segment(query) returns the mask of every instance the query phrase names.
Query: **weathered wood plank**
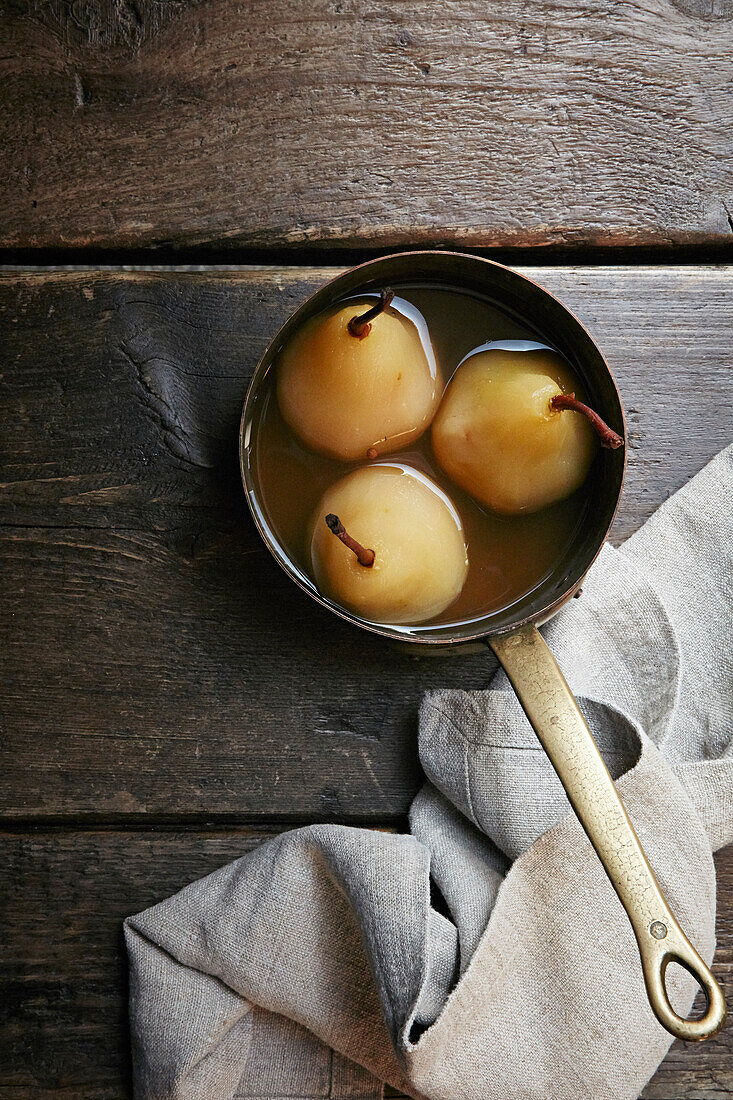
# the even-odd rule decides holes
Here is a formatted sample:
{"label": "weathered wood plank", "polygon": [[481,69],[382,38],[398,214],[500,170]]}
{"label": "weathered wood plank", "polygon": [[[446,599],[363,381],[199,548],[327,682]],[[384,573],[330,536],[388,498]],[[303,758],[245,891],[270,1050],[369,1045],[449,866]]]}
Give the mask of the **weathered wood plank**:
{"label": "weathered wood plank", "polygon": [[[0,554],[5,590],[3,693],[7,723],[2,746],[2,810],[5,815],[28,817],[91,814],[235,815],[238,821],[253,814],[380,819],[404,812],[419,782],[415,743],[418,700],[435,681],[436,669],[333,622],[291,586],[266,554],[247,545],[255,536],[207,530],[193,546],[147,534],[73,529],[10,528],[0,531]],[[487,684],[489,657],[472,659],[470,667],[451,665],[444,681],[477,687]]]}
{"label": "weathered wood plank", "polygon": [[374,6],[366,0],[261,0],[235,6],[224,0],[47,3],[19,0],[0,9],[4,103],[0,126],[5,172],[0,209],[0,244],[11,247],[193,245],[209,243],[255,247],[390,245],[451,242],[478,246],[726,244],[731,234],[730,118],[733,113],[729,66],[733,35],[731,0],[655,0],[611,5],[602,0],[549,0],[530,7],[522,0],[490,5],[480,0],[391,0]]}
{"label": "weathered wood plank", "polygon": [[[1,835],[0,844],[5,872],[0,921],[0,1095],[29,1100],[65,1095],[84,1100],[110,1100],[129,1095],[129,1052],[126,1015],[126,966],[121,930],[122,918],[149,905],[252,848],[266,833],[242,831],[165,833],[74,832]],[[713,1041],[686,1046],[677,1042],[643,1095],[651,1100],[722,1100],[733,1096],[733,1029],[729,1027]],[[717,856],[719,902],[718,941],[715,972],[733,997],[733,846]],[[301,1073],[282,1093],[322,1098],[329,1096],[328,1067],[318,1046],[313,1047],[313,1070]],[[333,1085],[344,1086],[337,1069],[332,1067]],[[296,1040],[284,1033],[284,1050]]]}
{"label": "weathered wood plank", "polygon": [[[235,443],[242,398],[253,365],[278,323],[327,272],[251,270],[213,274],[92,273],[6,274],[0,279],[0,325],[5,367],[0,399],[3,481],[0,490],[0,554],[4,579],[0,631],[4,654],[1,813],[12,818],[164,814],[241,820],[249,815],[384,820],[404,814],[419,781],[415,747],[416,711],[421,693],[437,684],[471,689],[486,686],[490,663],[480,656],[441,660],[408,657],[326,615],[296,590],[266,554],[248,517],[239,481]],[[630,416],[630,470],[615,538],[625,537],[729,440],[731,434],[729,268],[548,270],[530,269],[591,325],[618,376]]]}
{"label": "weathered wood plank", "polygon": [[[6,367],[0,410],[3,415],[1,517],[4,522],[47,525],[132,527],[143,530],[190,526],[192,508],[208,520],[230,524],[246,513],[235,457],[235,436],[243,397],[252,370],[278,326],[310,292],[338,270],[330,268],[248,268],[226,272],[68,272],[0,273],[0,322]],[[520,267],[560,296],[590,328],[604,350],[622,388],[631,429],[629,475],[614,538],[623,540],[647,518],[662,498],[695,473],[730,437],[732,423],[729,391],[731,267]],[[695,404],[681,412],[679,394],[695,389]]]}

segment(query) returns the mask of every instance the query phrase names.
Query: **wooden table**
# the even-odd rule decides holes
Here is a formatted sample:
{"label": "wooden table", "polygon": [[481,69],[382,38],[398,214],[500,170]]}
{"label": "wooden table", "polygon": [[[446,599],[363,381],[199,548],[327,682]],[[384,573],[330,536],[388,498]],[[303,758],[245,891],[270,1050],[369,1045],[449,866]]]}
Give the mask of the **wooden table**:
{"label": "wooden table", "polygon": [[[127,0],[53,3],[0,8],[5,109],[0,119],[6,176],[0,218],[0,285],[2,480],[0,485],[2,770],[0,1097],[106,1100],[130,1094],[122,920],[286,827],[319,819],[400,829],[420,779],[415,743],[417,702],[429,686],[484,687],[488,673],[482,657],[414,660],[326,615],[287,581],[264,549],[246,511],[237,468],[236,430],[247,381],[271,334],[291,310],[338,265],[388,246],[472,246],[511,260],[560,296],[589,325],[618,378],[629,417],[629,477],[613,539],[621,542],[730,439],[730,267],[724,266],[730,237],[730,0],[654,0],[648,5],[467,0],[262,2]],[[733,1098],[733,1028],[699,1047],[674,1046],[643,1096],[663,1100]],[[733,849],[719,853],[718,975],[733,999]],[[308,1100],[331,1095],[328,1054],[295,1093]]]}

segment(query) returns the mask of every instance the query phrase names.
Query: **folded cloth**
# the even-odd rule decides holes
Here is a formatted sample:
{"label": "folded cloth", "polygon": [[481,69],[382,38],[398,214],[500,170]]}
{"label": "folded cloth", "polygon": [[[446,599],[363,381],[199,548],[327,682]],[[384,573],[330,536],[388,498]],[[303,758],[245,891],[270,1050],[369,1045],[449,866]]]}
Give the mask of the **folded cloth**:
{"label": "folded cloth", "polygon": [[[503,674],[484,692],[435,691],[422,704],[418,747],[428,781],[412,803],[409,836],[321,824],[285,833],[124,924],[131,967],[130,1008],[136,1094],[139,1098],[224,1098],[305,1094],[296,1079],[323,1043],[337,1051],[323,1096],[379,1097],[383,1080],[414,1097],[435,1100],[633,1100],[653,1073],[672,1041],[648,1008],[634,936],[624,912]],[[607,545],[585,581],[582,598],[567,605],[543,630],[592,728],[672,909],[708,964],[714,952],[715,882],[712,852],[733,839],[733,741],[730,719],[733,448],[727,449],[669,501],[618,551]],[[682,1015],[691,1007],[697,983],[674,965],[667,974],[671,1000]]]}

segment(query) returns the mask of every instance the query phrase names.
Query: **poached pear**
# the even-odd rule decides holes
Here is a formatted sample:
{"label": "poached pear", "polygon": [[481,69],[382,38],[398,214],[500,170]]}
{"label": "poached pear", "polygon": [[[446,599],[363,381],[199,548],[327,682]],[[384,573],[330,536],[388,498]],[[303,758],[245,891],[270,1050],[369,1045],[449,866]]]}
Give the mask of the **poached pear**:
{"label": "poached pear", "polygon": [[370,621],[388,624],[413,624],[427,621],[445,610],[461,593],[469,565],[461,520],[450,500],[430,478],[415,470],[397,463],[367,465],[346,475],[325,492],[313,516],[310,549],[313,574],[321,592],[336,603]]}
{"label": "poached pear", "polygon": [[393,293],[384,290],[376,303],[363,298],[348,302],[307,321],[282,351],[277,368],[277,397],[282,416],[294,433],[311,449],[343,461],[355,461],[404,448],[424,432],[432,420],[442,393],[442,384],[424,322],[419,327],[406,313],[414,310],[405,303],[406,311],[392,307]]}
{"label": "poached pear", "polygon": [[571,495],[585,481],[596,450],[598,434],[602,445],[616,449],[624,441],[572,393],[578,383],[565,361],[550,349],[520,351],[491,347],[473,352],[459,366],[448,387],[432,427],[432,444],[437,461],[454,482],[496,513],[513,514],[534,512]]}

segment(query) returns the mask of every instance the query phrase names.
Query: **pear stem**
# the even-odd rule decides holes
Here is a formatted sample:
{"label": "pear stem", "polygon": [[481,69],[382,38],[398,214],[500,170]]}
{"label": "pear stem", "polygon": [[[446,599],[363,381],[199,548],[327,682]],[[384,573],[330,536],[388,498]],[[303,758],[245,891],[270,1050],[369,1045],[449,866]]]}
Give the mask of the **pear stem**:
{"label": "pear stem", "polygon": [[386,290],[381,291],[379,301],[366,312],[360,316],[356,316],[351,319],[348,324],[349,333],[353,336],[359,339],[364,339],[369,333],[371,329],[371,322],[390,305],[394,297],[394,292],[390,290]]}
{"label": "pear stem", "polygon": [[353,551],[361,565],[368,568],[373,566],[375,559],[375,551],[364,547],[347,533],[343,525],[336,514],[328,514],[325,518],[325,522],[332,533],[346,546]]}
{"label": "pear stem", "polygon": [[550,401],[551,409],[565,409],[579,412],[585,415],[597,433],[602,447],[615,450],[623,446],[624,442],[623,438],[610,428],[593,409],[576,399],[575,393],[555,395]]}

